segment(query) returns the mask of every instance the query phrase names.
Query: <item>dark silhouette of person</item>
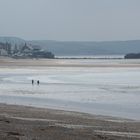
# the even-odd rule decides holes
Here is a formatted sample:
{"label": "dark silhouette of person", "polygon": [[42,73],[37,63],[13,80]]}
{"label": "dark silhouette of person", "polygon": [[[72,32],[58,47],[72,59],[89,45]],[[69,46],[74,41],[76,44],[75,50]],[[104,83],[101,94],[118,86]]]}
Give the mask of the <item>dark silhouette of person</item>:
{"label": "dark silhouette of person", "polygon": [[40,83],[39,79],[37,82],[38,86]]}
{"label": "dark silhouette of person", "polygon": [[32,86],[34,84],[34,80],[32,80]]}

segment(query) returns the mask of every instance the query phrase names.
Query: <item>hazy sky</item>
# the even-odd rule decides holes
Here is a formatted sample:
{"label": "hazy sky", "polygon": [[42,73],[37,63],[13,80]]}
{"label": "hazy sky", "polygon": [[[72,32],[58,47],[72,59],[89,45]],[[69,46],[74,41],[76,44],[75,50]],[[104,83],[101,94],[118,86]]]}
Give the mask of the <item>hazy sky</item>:
{"label": "hazy sky", "polygon": [[69,40],[90,41],[119,40],[140,39],[140,0],[0,0],[0,36],[15,36],[30,40],[31,39],[37,39],[58,40]]}

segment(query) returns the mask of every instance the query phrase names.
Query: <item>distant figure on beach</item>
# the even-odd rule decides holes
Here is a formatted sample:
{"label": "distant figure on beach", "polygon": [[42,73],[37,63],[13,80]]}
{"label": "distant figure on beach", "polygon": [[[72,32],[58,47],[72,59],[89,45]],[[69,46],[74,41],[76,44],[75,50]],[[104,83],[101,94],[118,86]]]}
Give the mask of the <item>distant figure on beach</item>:
{"label": "distant figure on beach", "polygon": [[34,80],[32,80],[32,86],[34,84]]}
{"label": "distant figure on beach", "polygon": [[40,83],[39,79],[37,82],[37,85],[41,84]]}

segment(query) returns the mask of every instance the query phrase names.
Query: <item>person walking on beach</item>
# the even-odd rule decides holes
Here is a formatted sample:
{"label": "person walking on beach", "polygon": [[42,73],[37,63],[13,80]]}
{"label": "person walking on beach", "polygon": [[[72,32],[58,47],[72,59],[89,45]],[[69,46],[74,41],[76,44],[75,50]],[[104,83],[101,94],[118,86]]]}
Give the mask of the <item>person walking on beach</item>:
{"label": "person walking on beach", "polygon": [[34,80],[32,80],[32,85],[34,85]]}
{"label": "person walking on beach", "polygon": [[37,85],[41,84],[40,83],[39,79],[37,82]]}

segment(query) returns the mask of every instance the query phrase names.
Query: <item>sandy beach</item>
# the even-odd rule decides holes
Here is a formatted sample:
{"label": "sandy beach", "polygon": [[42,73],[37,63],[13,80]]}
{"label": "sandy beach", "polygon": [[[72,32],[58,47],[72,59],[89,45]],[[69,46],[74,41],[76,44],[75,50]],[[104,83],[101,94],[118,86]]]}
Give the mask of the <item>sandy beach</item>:
{"label": "sandy beach", "polygon": [[[78,111],[72,112],[74,111],[65,111],[57,109],[41,108],[17,105],[11,104],[13,105],[4,104],[0,103],[0,140],[140,140],[140,122],[132,119],[124,119],[120,117],[113,117],[89,114],[85,113],[79,113]],[[128,68],[126,67],[133,68],[140,68],[140,61],[135,61],[131,60],[126,62],[119,60],[110,61],[106,60],[106,63],[99,61],[91,61],[83,60],[83,63],[79,64],[79,60],[62,60],[64,59],[56,60],[29,60],[25,59],[21,60],[9,59],[0,59],[0,66],[1,72],[8,69],[8,74],[10,69],[14,69],[13,70],[26,68],[31,69],[42,69],[50,67],[86,67],[96,67],[103,68],[101,67],[114,68]],[[18,86],[22,86],[23,82]],[[21,89],[17,91],[21,93]]]}
{"label": "sandy beach", "polygon": [[0,92],[0,140],[140,140],[140,29],[140,0],[62,0],[0,0]]}
{"label": "sandy beach", "polygon": [[140,138],[140,122],[125,119],[102,116],[99,116],[81,113],[75,112],[70,112],[57,110],[45,109],[29,107],[10,105],[0,104],[0,139],[3,140],[139,140]]}
{"label": "sandy beach", "polygon": [[[117,68],[121,67],[123,68],[128,67],[132,67],[132,68],[136,67],[140,67],[140,61],[138,60],[124,60],[123,64],[122,61],[122,59],[113,59],[115,60],[109,59],[18,59],[4,58],[2,57],[0,60],[0,67],[32,67],[88,67],[86,68],[95,67],[119,67]],[[82,60],[84,62],[80,63],[79,64],[79,60],[81,61]]]}

